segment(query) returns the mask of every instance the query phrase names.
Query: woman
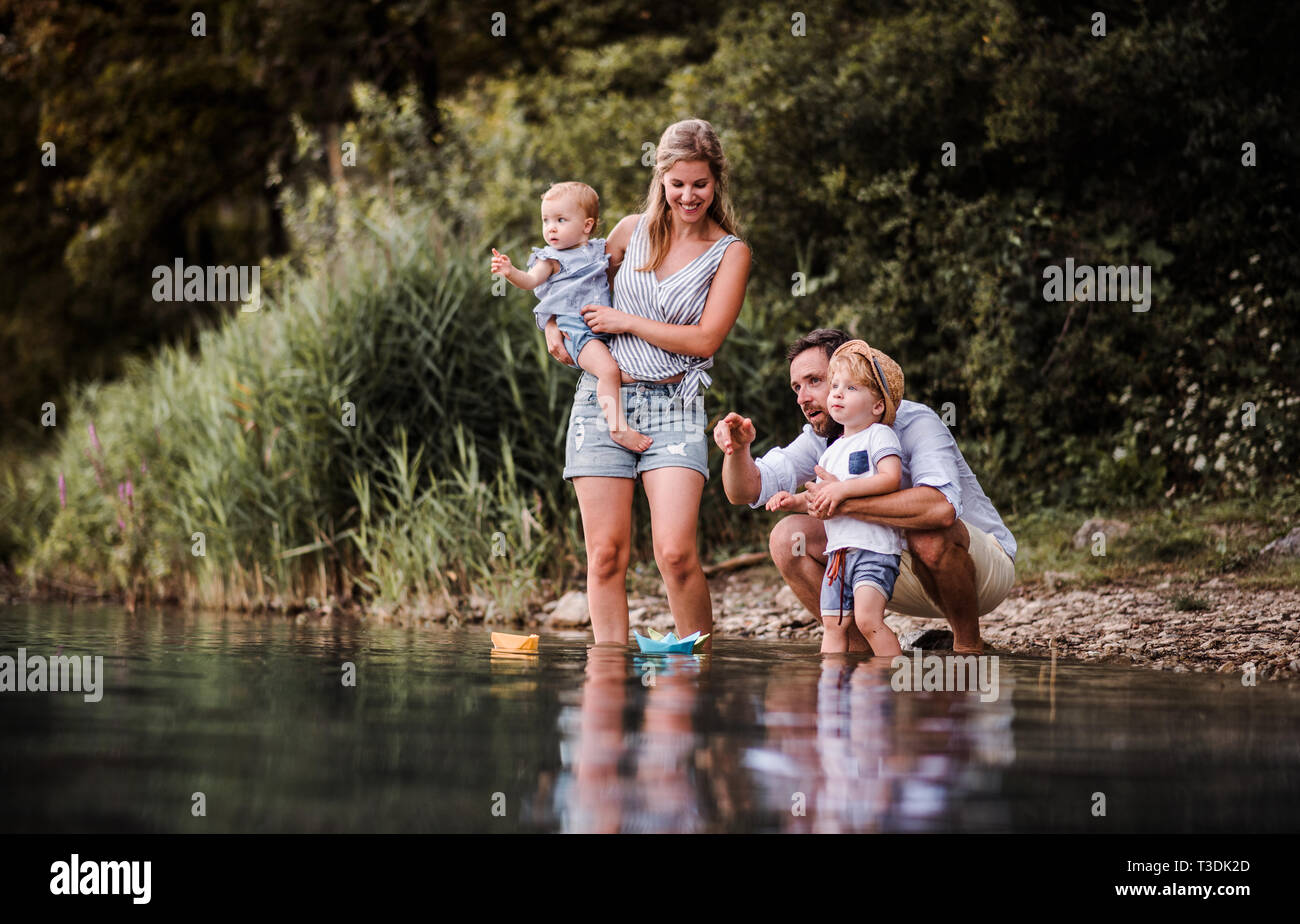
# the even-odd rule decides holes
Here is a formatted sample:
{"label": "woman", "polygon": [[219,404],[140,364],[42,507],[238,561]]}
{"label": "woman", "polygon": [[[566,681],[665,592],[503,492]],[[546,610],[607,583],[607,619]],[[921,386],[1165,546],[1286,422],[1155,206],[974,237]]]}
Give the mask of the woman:
{"label": "woman", "polygon": [[[592,331],[612,334],[609,346],[622,372],[621,397],[631,426],[654,439],[649,449],[637,454],[616,444],[610,437],[596,397],[594,377],[584,371],[575,394],[566,442],[565,479],[573,482],[581,510],[588,564],[588,597],[596,642],[626,643],[629,625],[626,578],[630,557],[632,499],[635,479],[640,475],[649,502],[654,550],[679,635],[712,632],[711,599],[698,555],[696,533],[700,500],[709,473],[701,390],[711,384],[706,369],[733,326],[742,305],[750,267],[750,252],[735,234],[737,226],[727,191],[727,162],[711,124],[692,118],[667,127],[661,138],[643,212],[622,218],[607,238],[614,306],[587,305],[583,315]],[[573,365],[554,320],[545,328],[549,352],[561,361]]]}

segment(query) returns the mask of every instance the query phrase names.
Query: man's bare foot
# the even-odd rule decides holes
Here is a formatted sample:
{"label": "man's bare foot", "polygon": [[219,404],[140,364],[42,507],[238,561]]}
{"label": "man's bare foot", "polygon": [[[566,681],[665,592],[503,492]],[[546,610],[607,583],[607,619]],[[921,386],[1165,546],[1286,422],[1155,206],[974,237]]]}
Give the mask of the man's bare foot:
{"label": "man's bare foot", "polygon": [[640,453],[645,451],[653,444],[653,439],[629,427],[611,428],[610,433],[612,438],[617,444],[630,451]]}

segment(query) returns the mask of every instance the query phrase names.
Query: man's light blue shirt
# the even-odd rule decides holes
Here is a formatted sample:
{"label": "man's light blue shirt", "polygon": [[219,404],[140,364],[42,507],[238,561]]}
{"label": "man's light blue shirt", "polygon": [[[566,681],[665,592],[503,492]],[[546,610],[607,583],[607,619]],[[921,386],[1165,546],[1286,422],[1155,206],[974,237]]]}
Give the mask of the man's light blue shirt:
{"label": "man's light blue shirt", "polygon": [[[929,486],[939,490],[954,508],[956,516],[992,535],[1014,561],[1017,544],[963,457],[950,430],[932,409],[920,403],[904,400],[899,405],[893,427],[902,447],[902,477],[899,490],[916,486]],[[782,490],[797,493],[805,483],[816,479],[815,467],[827,445],[827,440],[814,432],[810,424],[805,424],[799,437],[785,447],[775,447],[755,461],[761,475],[762,483],[758,499],[750,504],[751,508],[763,506],[772,495]]]}

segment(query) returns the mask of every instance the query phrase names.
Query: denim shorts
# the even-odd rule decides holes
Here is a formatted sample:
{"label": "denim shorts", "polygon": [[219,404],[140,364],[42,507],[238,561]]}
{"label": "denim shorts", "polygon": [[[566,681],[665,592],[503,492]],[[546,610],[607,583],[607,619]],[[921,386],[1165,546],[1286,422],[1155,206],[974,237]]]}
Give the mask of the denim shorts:
{"label": "denim shorts", "polygon": [[651,447],[643,453],[632,452],[614,442],[596,393],[596,377],[584,371],[578,382],[571,411],[566,442],[564,479],[592,476],[635,478],[642,473],[659,468],[677,467],[695,470],[708,479],[708,446],[702,396],[698,395],[683,408],[682,399],[673,396],[680,383],[659,384],[646,382],[624,383],[621,388],[621,398],[628,425],[653,439]]}
{"label": "denim shorts", "polygon": [[593,332],[581,316],[565,315],[555,315],[557,326],[563,335],[568,335],[563,338],[563,343],[571,358],[576,362],[583,348],[594,339],[607,343],[611,335]]}
{"label": "denim shorts", "polygon": [[[880,591],[886,601],[890,601],[899,571],[900,555],[880,553],[864,549],[846,548],[843,552],[843,564],[841,572],[828,583],[824,577],[821,586],[821,612],[823,616],[854,617],[854,592],[859,585],[868,584]],[[828,555],[828,573],[832,561]]]}

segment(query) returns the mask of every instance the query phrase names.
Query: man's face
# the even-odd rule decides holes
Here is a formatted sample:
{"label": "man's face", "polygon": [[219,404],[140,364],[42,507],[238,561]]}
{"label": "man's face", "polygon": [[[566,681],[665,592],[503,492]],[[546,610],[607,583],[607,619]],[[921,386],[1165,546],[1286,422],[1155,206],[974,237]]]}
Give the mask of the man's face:
{"label": "man's face", "polygon": [[795,356],[790,365],[791,384],[798,405],[816,434],[827,439],[841,428],[827,413],[827,399],[830,385],[827,375],[829,360],[822,348],[810,348]]}

